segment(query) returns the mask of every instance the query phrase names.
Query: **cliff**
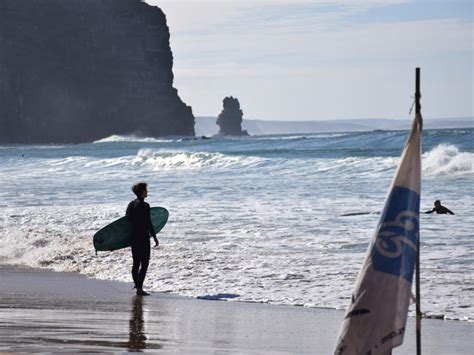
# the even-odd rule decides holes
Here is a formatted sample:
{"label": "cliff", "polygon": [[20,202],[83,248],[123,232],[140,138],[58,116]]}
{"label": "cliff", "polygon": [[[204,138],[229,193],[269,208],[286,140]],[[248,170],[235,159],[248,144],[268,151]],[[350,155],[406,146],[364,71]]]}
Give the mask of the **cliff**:
{"label": "cliff", "polygon": [[169,43],[169,31],[163,11],[137,0],[0,0],[0,143],[74,143],[91,141],[114,134],[135,134],[149,136],[194,135],[194,118],[191,108],[182,102],[173,86],[172,55]]}
{"label": "cliff", "polygon": [[240,104],[237,98],[229,97],[224,98],[223,103],[223,111],[219,115],[215,123],[219,126],[219,135],[230,135],[237,136],[248,135],[247,131],[242,131],[241,127],[243,120],[243,113],[240,108]]}

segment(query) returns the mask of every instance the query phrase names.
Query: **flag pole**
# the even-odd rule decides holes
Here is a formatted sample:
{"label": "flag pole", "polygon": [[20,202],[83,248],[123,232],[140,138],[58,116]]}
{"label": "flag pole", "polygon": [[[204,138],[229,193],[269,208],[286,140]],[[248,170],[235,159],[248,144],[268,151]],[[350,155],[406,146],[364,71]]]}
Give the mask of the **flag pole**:
{"label": "flag pole", "polygon": [[[420,304],[420,234],[418,234],[417,242],[416,265],[416,343],[417,355],[421,355],[421,320],[422,316]],[[421,109],[420,100],[421,96],[420,91],[420,69],[418,66],[416,69],[416,81],[415,104],[415,111],[417,116],[421,114]]]}

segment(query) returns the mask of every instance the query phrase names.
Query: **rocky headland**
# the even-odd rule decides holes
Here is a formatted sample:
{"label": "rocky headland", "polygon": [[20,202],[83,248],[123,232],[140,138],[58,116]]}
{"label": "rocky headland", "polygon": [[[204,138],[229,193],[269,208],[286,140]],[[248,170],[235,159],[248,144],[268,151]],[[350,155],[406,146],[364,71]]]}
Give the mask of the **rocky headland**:
{"label": "rocky headland", "polygon": [[182,101],[173,85],[173,58],[169,42],[169,31],[164,13],[158,8],[136,0],[0,0],[0,143],[75,143],[92,141],[115,134],[124,135],[131,134],[155,137],[174,135],[185,135],[194,136],[194,118],[191,108]]}

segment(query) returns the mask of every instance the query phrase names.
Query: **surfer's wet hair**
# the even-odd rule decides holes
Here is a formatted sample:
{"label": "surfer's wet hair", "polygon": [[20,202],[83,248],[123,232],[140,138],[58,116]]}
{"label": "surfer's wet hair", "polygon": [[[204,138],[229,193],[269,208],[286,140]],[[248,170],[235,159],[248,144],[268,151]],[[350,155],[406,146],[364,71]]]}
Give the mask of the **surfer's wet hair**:
{"label": "surfer's wet hair", "polygon": [[142,182],[138,182],[140,183],[137,183],[132,186],[132,190],[137,197],[139,197],[142,195],[143,191],[147,190],[147,183]]}

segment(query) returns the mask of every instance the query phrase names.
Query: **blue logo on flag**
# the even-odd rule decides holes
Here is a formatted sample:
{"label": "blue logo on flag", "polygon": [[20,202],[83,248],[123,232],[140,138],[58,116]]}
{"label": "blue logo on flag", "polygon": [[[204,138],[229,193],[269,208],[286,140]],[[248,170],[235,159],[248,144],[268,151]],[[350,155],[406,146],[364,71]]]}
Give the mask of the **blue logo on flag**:
{"label": "blue logo on flag", "polygon": [[419,208],[420,198],[419,194],[406,188],[395,186],[388,197],[385,207],[380,220],[377,235],[371,253],[373,266],[375,270],[402,277],[411,283],[412,281],[417,248],[416,246],[419,233]]}

